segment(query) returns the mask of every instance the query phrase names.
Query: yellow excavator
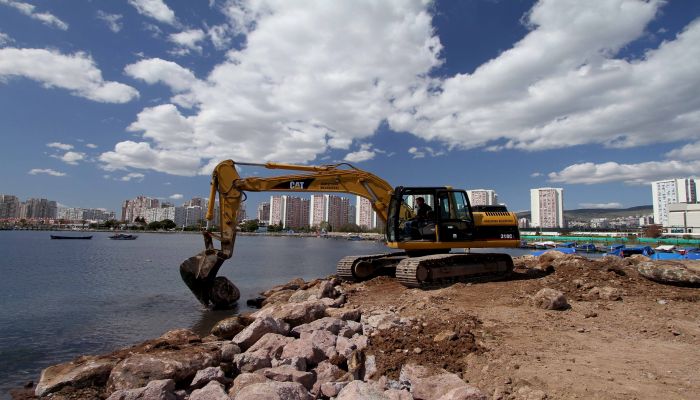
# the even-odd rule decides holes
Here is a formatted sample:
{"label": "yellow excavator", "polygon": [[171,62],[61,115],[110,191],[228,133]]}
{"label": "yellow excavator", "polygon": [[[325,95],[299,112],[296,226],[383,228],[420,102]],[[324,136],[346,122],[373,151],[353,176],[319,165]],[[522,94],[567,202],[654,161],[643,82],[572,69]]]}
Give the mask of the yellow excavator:
{"label": "yellow excavator", "polygon": [[[330,192],[354,194],[368,199],[377,215],[384,222],[386,245],[397,251],[381,254],[350,256],[341,259],[337,265],[337,275],[345,280],[362,281],[381,274],[393,276],[406,287],[425,287],[477,277],[506,277],[514,267],[510,255],[497,253],[467,253],[466,249],[518,247],[521,242],[515,213],[504,211],[477,211],[471,207],[465,191],[448,187],[394,187],[375,175],[345,163],[329,165],[311,166],[274,163],[245,163],[226,160],[217,165],[213,171],[206,219],[212,221],[217,192],[219,196],[220,230],[219,234],[204,231],[205,250],[182,263],[180,270],[182,278],[200,302],[206,306],[224,307],[239,299],[238,288],[225,278],[216,276],[223,262],[232,256],[235,242],[239,207],[245,199],[245,192]],[[240,177],[235,165],[263,167],[267,169],[290,170],[298,173],[270,177]],[[220,241],[220,249],[214,248],[213,239]],[[462,253],[451,252],[452,249],[465,249]]]}

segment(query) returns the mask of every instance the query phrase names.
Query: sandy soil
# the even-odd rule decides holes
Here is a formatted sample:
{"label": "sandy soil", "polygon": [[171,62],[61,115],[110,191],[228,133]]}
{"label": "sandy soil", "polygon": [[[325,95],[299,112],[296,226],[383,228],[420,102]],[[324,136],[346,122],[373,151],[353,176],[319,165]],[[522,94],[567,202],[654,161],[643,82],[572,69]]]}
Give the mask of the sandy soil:
{"label": "sandy soil", "polygon": [[[638,274],[633,266],[614,266],[598,261],[564,263],[548,274],[535,274],[525,269],[522,260],[516,259],[516,272],[511,279],[497,282],[459,283],[430,290],[408,289],[388,278],[381,277],[367,282],[347,286],[349,303],[365,311],[391,309],[418,322],[411,328],[397,328],[372,338],[368,354],[375,354],[380,373],[396,379],[402,363],[413,362],[428,366],[441,367],[458,374],[493,398],[512,399],[700,399],[700,289],[664,285],[650,281]],[[534,307],[529,299],[544,287],[561,290],[566,296],[571,308],[561,311],[547,310]],[[622,295],[621,301],[592,299],[588,294],[593,287],[617,287]],[[434,341],[436,336],[444,331],[456,333],[455,340]]]}

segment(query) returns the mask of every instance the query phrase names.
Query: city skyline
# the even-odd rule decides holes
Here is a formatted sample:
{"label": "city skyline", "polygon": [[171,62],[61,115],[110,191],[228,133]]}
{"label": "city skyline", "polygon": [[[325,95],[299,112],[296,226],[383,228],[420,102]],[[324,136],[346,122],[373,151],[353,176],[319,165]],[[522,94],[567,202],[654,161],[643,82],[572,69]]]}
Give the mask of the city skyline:
{"label": "city skyline", "polygon": [[[528,211],[528,190],[539,186],[564,188],[569,208],[624,208],[648,203],[648,183],[700,174],[700,132],[697,128],[700,98],[700,2],[688,1],[603,0],[594,2],[551,0],[504,2],[469,0],[461,2],[411,0],[399,3],[230,1],[189,2],[162,0],[116,2],[15,0],[0,2],[0,94],[0,124],[3,191],[23,198],[48,197],[70,207],[119,209],[119,200],[143,195],[173,201],[206,195],[213,165],[225,159],[249,162],[272,161],[305,164],[352,163],[398,186],[451,186],[464,189],[491,188],[512,211]],[[250,194],[252,204],[260,203],[268,194]],[[241,173],[270,174],[245,167]]]}

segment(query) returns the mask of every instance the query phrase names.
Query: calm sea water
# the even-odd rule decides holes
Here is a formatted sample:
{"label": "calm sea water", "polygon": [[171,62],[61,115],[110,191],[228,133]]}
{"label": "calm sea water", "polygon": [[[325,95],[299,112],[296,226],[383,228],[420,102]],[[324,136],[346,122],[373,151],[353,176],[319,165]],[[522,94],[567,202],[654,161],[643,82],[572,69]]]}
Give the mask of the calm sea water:
{"label": "calm sea water", "polygon": [[[337,260],[347,255],[386,252],[387,248],[380,242],[289,237],[238,236],[233,257],[223,265],[219,273],[234,282],[241,291],[240,309],[228,311],[211,311],[202,307],[180,279],[179,263],[203,249],[203,240],[199,234],[142,234],[134,241],[108,240],[109,233],[93,233],[93,240],[51,240],[48,232],[16,231],[0,231],[0,372],[0,398],[9,398],[7,391],[32,380],[36,383],[43,368],[86,354],[101,354],[159,336],[170,329],[187,327],[205,335],[216,321],[242,311],[248,311],[244,300],[258,296],[259,292],[298,277],[308,280],[333,274]],[[525,254],[521,249],[509,249],[509,253],[516,255]]]}

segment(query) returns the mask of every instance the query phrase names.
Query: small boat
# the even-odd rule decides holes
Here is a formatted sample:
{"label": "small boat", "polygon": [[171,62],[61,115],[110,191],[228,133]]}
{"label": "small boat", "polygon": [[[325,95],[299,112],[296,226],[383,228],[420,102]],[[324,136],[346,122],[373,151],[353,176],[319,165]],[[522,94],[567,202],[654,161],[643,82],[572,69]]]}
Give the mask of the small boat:
{"label": "small boat", "polygon": [[594,253],[598,251],[598,250],[595,245],[591,243],[586,243],[588,244],[579,245],[575,246],[577,252],[590,253]]}
{"label": "small boat", "polygon": [[633,255],[639,254],[644,256],[651,257],[656,253],[654,249],[649,246],[645,246],[627,247],[624,245],[619,245],[614,247],[613,245],[614,249],[605,254],[624,258],[629,257]]}
{"label": "small boat", "polygon": [[113,240],[134,240],[138,237],[137,235],[127,234],[123,234],[119,233],[108,237]]}
{"label": "small boat", "polygon": [[51,239],[77,239],[88,240],[92,238],[92,235],[88,236],[70,236],[54,235],[50,235]]}

